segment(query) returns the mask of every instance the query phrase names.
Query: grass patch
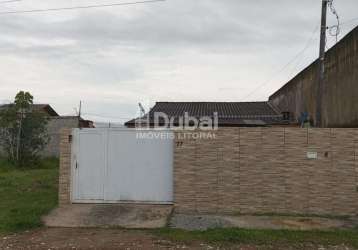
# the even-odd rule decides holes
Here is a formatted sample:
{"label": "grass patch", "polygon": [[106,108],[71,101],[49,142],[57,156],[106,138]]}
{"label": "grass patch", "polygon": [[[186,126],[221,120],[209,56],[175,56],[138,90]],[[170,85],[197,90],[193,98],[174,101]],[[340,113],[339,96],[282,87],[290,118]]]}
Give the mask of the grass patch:
{"label": "grass patch", "polygon": [[261,245],[272,245],[276,246],[283,245],[295,245],[310,244],[327,246],[332,245],[339,245],[343,244],[358,248],[358,231],[352,230],[328,231],[301,231],[279,230],[250,230],[233,228],[231,229],[212,229],[205,231],[189,231],[165,228],[153,231],[155,235],[169,239],[173,241],[183,242],[200,241],[208,242],[218,244],[238,244]]}
{"label": "grass patch", "polygon": [[58,187],[58,160],[54,158],[48,158],[40,161],[37,166],[31,166],[21,169],[15,167],[10,163],[5,160],[0,160],[0,234],[16,232],[41,226],[41,216],[47,213],[57,205],[58,197],[57,193]]}
{"label": "grass patch", "polygon": [[10,163],[10,162],[5,159],[0,157],[0,173],[2,173],[13,169],[14,167],[14,165]]}

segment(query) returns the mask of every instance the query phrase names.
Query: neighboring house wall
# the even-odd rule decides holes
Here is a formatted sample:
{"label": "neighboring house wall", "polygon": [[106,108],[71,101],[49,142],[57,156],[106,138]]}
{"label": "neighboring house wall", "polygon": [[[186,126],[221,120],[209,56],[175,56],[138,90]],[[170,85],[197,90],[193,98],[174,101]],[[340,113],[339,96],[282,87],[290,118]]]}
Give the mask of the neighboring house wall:
{"label": "neighboring house wall", "polygon": [[48,144],[46,146],[42,153],[42,156],[52,156],[59,157],[60,155],[60,137],[61,131],[62,129],[71,128],[78,128],[79,126],[79,118],[76,116],[61,116],[57,117],[50,117],[47,127],[47,131],[50,139]]}
{"label": "neighboring house wall", "polygon": [[[358,27],[357,27],[337,44],[327,52],[326,57],[325,70],[325,80],[326,88],[323,97],[323,108],[322,113],[323,125],[326,127],[357,127],[358,125]],[[301,112],[308,112],[311,118],[315,118],[316,110],[317,85],[318,73],[318,59],[270,97],[270,102],[282,111],[289,111],[293,113],[296,119],[300,118]]]}
{"label": "neighboring house wall", "polygon": [[[60,155],[60,134],[62,129],[71,128],[78,128],[79,126],[79,120],[77,116],[60,116],[56,117],[49,117],[49,118],[47,126],[47,132],[49,137],[49,141],[42,152],[40,154],[41,156],[46,157],[59,157]],[[0,155],[4,154],[4,150],[0,147]]]}
{"label": "neighboring house wall", "polygon": [[[189,139],[176,141],[174,152],[174,198],[176,211],[187,213],[278,213],[301,214],[336,215],[347,215],[358,214],[358,129],[311,129],[289,128],[221,128],[216,132],[217,138],[213,140],[199,140]],[[71,129],[63,130],[61,141],[59,196],[60,205],[70,204],[71,168],[71,146],[70,137]],[[307,160],[307,152],[318,152],[318,159]]]}
{"label": "neighboring house wall", "polygon": [[[347,215],[358,214],[358,129],[311,129],[289,128],[233,128],[231,129],[220,129],[217,133],[217,140],[177,140],[174,156],[174,197],[176,211],[184,213],[229,213],[233,214],[244,213],[275,213],[333,215]],[[318,153],[318,159],[307,159],[307,155],[310,151]]]}

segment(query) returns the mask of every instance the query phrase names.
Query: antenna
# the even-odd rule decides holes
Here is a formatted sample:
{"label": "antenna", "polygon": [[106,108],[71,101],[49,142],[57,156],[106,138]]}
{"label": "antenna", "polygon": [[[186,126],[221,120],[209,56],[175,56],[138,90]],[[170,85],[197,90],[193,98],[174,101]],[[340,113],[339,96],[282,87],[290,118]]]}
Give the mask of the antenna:
{"label": "antenna", "polygon": [[144,117],[146,113],[144,108],[142,104],[140,103],[138,103],[140,110],[140,118]]}
{"label": "antenna", "polygon": [[78,116],[81,117],[82,105],[82,101],[80,101],[79,106]]}
{"label": "antenna", "polygon": [[82,102],[81,100],[79,104],[78,117],[78,126],[81,130],[81,116],[82,106]]}

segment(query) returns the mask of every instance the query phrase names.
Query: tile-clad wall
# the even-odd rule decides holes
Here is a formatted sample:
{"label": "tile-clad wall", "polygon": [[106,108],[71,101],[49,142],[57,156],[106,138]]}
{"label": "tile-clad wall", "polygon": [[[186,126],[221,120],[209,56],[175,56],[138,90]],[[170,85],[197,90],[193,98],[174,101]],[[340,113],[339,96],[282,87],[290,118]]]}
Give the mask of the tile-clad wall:
{"label": "tile-clad wall", "polygon": [[180,205],[181,209],[186,210],[196,210],[196,203],[197,205],[196,196],[196,187],[194,187],[195,183],[196,175],[196,161],[197,157],[196,148],[196,140],[182,140],[175,143],[175,148],[174,167],[174,176],[179,177],[180,175],[180,185],[175,186],[174,200],[180,201]]}
{"label": "tile-clad wall", "polygon": [[60,144],[60,157],[59,180],[59,205],[61,206],[70,204],[71,184],[71,142],[70,137],[72,129],[63,129],[62,131],[61,129]]}
{"label": "tile-clad wall", "polygon": [[[182,139],[181,132],[177,132],[174,159],[174,196],[176,211],[187,213],[278,213],[299,214],[344,215],[358,214],[358,129],[311,129],[289,128],[220,128],[216,133],[216,139]],[[307,152],[318,152],[317,160],[307,159]]]}

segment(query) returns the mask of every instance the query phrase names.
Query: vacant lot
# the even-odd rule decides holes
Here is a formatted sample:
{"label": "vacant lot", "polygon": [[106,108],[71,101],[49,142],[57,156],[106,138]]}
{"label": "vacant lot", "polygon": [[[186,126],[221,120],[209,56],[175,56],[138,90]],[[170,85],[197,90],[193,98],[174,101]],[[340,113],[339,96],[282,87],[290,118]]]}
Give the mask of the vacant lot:
{"label": "vacant lot", "polygon": [[111,229],[87,229],[47,228],[41,227],[41,216],[47,213],[57,205],[58,161],[54,159],[43,160],[38,168],[17,169],[4,161],[0,161],[0,249],[123,249],[218,249],[321,249],[337,249],[335,250],[358,249],[358,230],[325,232],[317,231],[305,232],[293,231],[226,229],[215,229],[202,232],[197,231],[191,232],[166,228],[158,230],[137,230]]}
{"label": "vacant lot", "polygon": [[4,234],[16,232],[41,226],[40,216],[47,213],[57,205],[58,161],[57,159],[47,159],[40,162],[40,164],[34,168],[19,169],[15,167],[3,160],[0,160],[0,234]]}

